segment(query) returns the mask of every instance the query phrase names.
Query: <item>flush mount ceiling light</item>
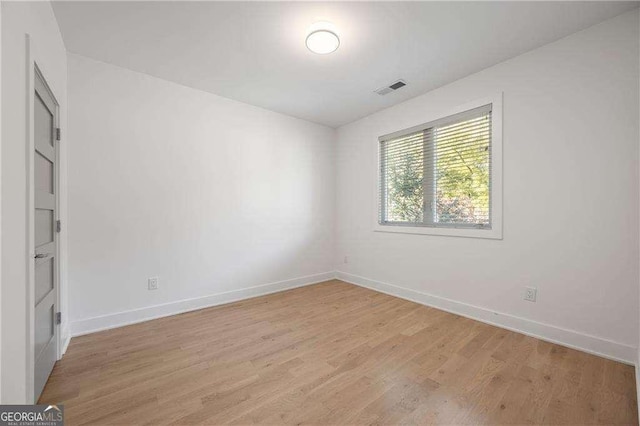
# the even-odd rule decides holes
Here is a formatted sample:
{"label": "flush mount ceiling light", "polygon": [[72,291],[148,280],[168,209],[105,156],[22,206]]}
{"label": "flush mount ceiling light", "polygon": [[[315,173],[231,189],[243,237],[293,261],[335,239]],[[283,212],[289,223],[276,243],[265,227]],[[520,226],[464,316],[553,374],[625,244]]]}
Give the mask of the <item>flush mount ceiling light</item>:
{"label": "flush mount ceiling light", "polygon": [[334,25],[328,22],[316,22],[309,28],[307,37],[306,38],[306,46],[311,51],[318,54],[328,54],[333,52],[338,49],[340,42],[337,32]]}

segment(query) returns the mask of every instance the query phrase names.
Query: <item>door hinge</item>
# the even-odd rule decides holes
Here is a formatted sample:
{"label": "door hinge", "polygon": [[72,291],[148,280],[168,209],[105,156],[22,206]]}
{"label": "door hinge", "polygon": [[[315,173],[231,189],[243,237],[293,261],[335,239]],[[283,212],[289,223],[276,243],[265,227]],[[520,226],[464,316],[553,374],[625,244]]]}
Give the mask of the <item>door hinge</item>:
{"label": "door hinge", "polygon": [[61,222],[62,221],[58,220],[56,222],[56,232],[59,233],[61,232]]}
{"label": "door hinge", "polygon": [[56,314],[56,318],[55,320],[57,325],[59,325],[61,324],[62,316],[61,312],[57,312]]}
{"label": "door hinge", "polygon": [[59,141],[61,140],[61,130],[60,128],[56,128],[56,140]]}

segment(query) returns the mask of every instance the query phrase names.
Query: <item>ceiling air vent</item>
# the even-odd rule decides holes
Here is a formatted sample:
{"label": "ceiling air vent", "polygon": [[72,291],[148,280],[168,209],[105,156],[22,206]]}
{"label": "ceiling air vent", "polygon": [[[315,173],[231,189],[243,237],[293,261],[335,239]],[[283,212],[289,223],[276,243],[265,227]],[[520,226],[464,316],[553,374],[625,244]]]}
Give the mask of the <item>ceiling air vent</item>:
{"label": "ceiling air vent", "polygon": [[385,95],[389,93],[399,89],[407,85],[406,84],[403,80],[399,80],[387,86],[376,90],[374,92],[380,95]]}

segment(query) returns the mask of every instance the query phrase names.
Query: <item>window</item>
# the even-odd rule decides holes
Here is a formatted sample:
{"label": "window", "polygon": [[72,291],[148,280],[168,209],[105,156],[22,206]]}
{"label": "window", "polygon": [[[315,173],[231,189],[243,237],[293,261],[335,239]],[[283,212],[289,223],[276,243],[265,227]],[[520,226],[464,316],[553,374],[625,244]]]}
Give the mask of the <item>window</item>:
{"label": "window", "polygon": [[395,232],[408,232],[420,228],[420,233],[501,238],[500,221],[496,221],[496,201],[501,201],[493,194],[496,175],[493,169],[495,165],[494,126],[494,103],[486,103],[413,128],[393,133],[379,138],[378,230],[391,230]]}

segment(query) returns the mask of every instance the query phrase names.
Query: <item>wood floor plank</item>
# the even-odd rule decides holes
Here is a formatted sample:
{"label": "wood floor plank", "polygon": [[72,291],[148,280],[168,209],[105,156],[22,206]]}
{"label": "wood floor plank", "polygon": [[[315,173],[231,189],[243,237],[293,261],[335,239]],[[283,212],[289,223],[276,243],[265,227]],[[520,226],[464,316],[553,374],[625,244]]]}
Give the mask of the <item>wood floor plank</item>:
{"label": "wood floor plank", "polygon": [[332,279],[332,281],[84,336],[73,338],[66,355],[56,365],[39,402],[64,404],[67,424],[170,425],[205,424],[629,424],[638,424],[634,371],[632,367]]}

